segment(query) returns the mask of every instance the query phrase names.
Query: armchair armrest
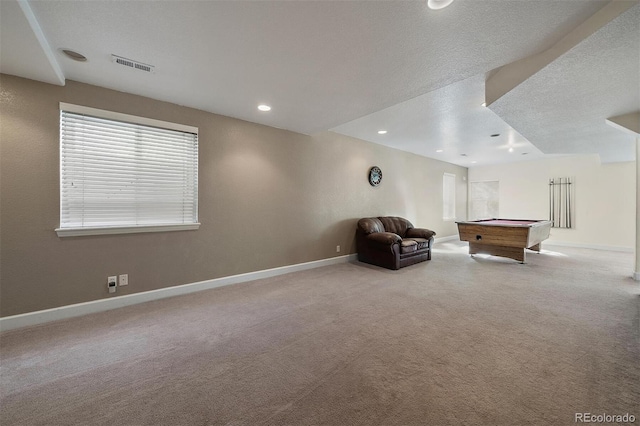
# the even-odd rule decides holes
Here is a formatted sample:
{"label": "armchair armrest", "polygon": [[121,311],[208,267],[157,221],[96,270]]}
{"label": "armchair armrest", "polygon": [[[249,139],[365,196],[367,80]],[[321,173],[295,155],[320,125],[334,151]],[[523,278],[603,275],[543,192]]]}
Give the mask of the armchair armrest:
{"label": "armchair armrest", "polygon": [[377,245],[383,245],[388,246],[393,244],[398,243],[402,240],[400,236],[394,233],[386,232],[376,232],[367,235],[366,237],[367,241],[373,243]]}
{"label": "armchair armrest", "polygon": [[407,230],[406,235],[408,237],[414,237],[421,238],[430,239],[436,235],[437,234],[433,231],[425,228],[411,228]]}

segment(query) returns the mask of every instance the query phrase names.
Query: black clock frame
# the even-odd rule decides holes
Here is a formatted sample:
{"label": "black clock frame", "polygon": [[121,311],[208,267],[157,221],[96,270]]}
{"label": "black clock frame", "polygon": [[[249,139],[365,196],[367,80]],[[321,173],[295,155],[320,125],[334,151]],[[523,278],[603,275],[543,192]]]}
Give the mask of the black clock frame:
{"label": "black clock frame", "polygon": [[[381,169],[377,166],[374,166],[370,168],[369,173],[369,177],[368,177],[370,185],[375,186],[373,187],[377,186],[381,183],[382,177],[382,173]],[[376,177],[378,178],[376,181]]]}

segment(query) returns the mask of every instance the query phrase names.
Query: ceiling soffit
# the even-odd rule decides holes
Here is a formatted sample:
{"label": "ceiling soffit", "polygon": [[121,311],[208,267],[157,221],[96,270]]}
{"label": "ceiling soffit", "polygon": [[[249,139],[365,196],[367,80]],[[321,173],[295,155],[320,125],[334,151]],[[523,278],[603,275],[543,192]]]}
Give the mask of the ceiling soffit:
{"label": "ceiling soffit", "polygon": [[[546,65],[489,105],[490,109],[546,154],[573,154],[598,153],[602,162],[631,161],[635,156],[635,138],[631,135],[620,132],[605,123],[607,118],[630,113],[640,110],[640,5],[636,2],[634,6],[619,15]],[[498,73],[490,78],[498,78]]]}

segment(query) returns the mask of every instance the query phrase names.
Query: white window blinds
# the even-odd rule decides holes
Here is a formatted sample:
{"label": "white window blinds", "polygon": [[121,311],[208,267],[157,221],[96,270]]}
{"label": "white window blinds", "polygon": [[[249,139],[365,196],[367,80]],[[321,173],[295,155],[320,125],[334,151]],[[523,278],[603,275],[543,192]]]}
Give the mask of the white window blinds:
{"label": "white window blinds", "polygon": [[470,220],[475,220],[495,218],[499,218],[499,181],[486,181],[482,182],[470,182],[469,203]]}
{"label": "white window blinds", "polygon": [[[62,109],[61,103],[60,128],[61,152],[60,156],[61,196],[60,229],[160,227],[167,225],[197,224],[198,166],[198,140],[197,129],[142,118],[107,112],[101,116],[100,111],[82,107]],[[97,114],[78,113],[68,109],[86,110]],[[186,128],[193,131],[178,130],[167,127]]]}
{"label": "white window blinds", "polygon": [[455,220],[456,188],[455,186],[456,176],[455,174],[445,173],[443,175],[443,220]]}

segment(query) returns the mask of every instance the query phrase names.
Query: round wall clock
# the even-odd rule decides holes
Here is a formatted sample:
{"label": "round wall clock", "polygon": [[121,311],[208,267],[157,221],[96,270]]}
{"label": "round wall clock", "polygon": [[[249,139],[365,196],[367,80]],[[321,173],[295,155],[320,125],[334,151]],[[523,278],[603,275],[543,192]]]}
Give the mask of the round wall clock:
{"label": "round wall clock", "polygon": [[378,186],[380,183],[382,179],[382,172],[380,168],[376,166],[373,166],[369,171],[369,183],[373,186]]}

